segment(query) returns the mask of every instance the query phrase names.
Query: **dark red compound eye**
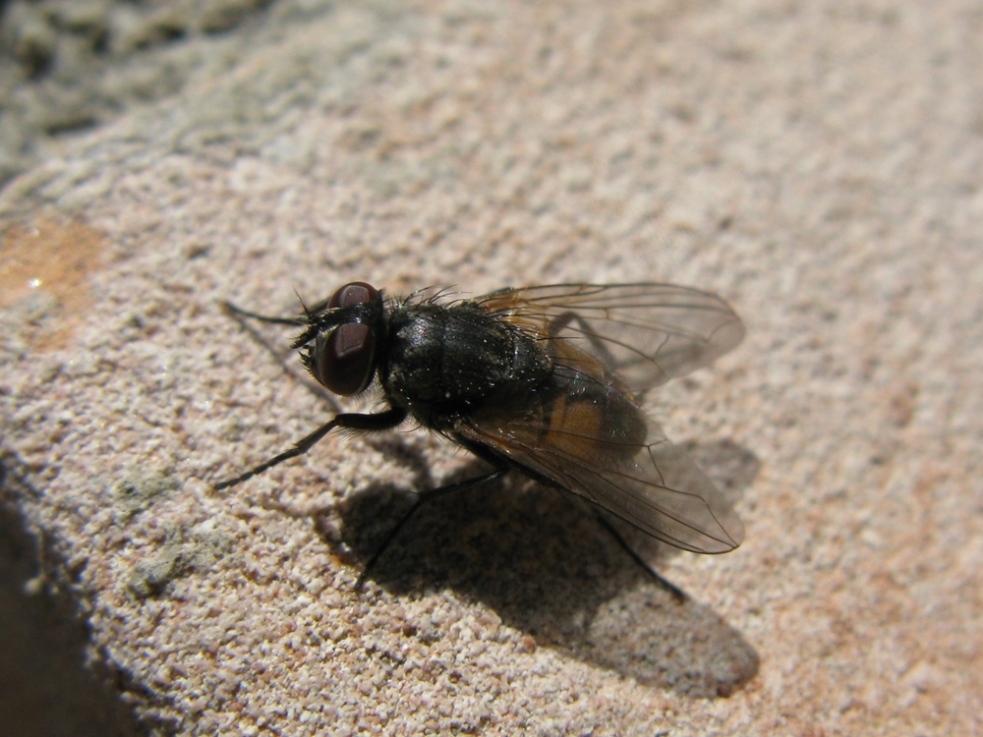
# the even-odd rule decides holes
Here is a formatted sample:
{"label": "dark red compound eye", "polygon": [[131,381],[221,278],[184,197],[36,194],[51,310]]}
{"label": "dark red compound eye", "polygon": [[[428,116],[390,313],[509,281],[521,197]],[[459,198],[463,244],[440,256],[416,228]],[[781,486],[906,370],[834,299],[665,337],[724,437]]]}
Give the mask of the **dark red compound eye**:
{"label": "dark red compound eye", "polygon": [[378,291],[372,286],[364,282],[351,282],[338,289],[329,299],[328,306],[330,308],[346,307],[373,301],[378,297]]}
{"label": "dark red compound eye", "polygon": [[[376,338],[371,327],[366,324],[353,322],[340,325],[329,333],[325,339],[318,339],[315,351],[316,363],[315,377],[330,391],[341,396],[351,396],[364,390],[371,381],[375,365],[374,357],[376,344]],[[333,294],[328,303],[328,308],[342,308],[373,301],[378,298],[378,290],[365,282],[353,282],[343,286]]]}

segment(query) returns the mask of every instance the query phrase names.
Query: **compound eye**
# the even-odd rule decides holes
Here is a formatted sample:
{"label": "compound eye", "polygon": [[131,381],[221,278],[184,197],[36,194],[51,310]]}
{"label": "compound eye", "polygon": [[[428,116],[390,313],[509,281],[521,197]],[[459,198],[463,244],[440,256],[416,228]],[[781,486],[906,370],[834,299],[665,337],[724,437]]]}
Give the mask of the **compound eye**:
{"label": "compound eye", "polygon": [[[314,375],[329,391],[341,396],[352,396],[364,390],[371,381],[375,365],[374,357],[376,345],[376,338],[370,325],[352,322],[340,325],[322,338],[318,338],[314,352],[315,360]],[[378,299],[379,291],[365,282],[352,282],[338,289],[329,300],[328,307],[332,309],[349,307]]]}
{"label": "compound eye", "polygon": [[374,301],[378,296],[378,291],[372,286],[364,282],[351,282],[341,287],[333,294],[328,303],[329,308],[347,307],[358,304]]}
{"label": "compound eye", "polygon": [[367,325],[359,323],[347,323],[339,326],[329,333],[321,346],[317,348],[316,378],[331,392],[341,396],[352,396],[364,390],[371,382],[374,366],[375,340],[372,329]]}

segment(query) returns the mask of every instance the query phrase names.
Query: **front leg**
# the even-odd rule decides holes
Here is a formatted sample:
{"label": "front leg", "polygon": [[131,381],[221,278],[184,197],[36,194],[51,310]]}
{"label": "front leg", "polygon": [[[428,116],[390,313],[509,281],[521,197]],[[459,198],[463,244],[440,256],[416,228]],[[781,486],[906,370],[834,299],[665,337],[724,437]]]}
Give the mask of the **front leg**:
{"label": "front leg", "polygon": [[216,483],[213,488],[219,490],[232,487],[285,461],[305,453],[335,427],[367,431],[387,430],[397,426],[405,420],[408,411],[400,407],[394,407],[383,412],[375,414],[365,414],[353,413],[339,414],[330,421],[296,443],[294,447],[274,457],[239,476]]}

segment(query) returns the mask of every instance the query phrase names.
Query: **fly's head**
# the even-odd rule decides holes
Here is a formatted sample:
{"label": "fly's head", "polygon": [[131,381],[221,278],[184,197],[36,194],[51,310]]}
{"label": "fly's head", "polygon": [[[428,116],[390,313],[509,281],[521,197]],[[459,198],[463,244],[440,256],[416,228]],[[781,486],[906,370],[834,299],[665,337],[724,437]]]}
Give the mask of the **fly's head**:
{"label": "fly's head", "polygon": [[308,328],[293,342],[293,347],[300,350],[303,362],[315,379],[333,393],[342,396],[353,396],[365,390],[371,382],[380,358],[380,342],[384,339],[385,325],[384,299],[380,291],[365,282],[351,282],[341,287],[324,303],[308,312]]}

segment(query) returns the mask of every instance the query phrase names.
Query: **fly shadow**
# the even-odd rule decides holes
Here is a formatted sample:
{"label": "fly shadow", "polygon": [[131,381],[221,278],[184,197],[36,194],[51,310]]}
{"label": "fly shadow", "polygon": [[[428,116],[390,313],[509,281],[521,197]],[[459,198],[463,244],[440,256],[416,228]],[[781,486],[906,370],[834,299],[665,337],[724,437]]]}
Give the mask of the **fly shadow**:
{"label": "fly shadow", "polygon": [[[384,545],[388,545],[367,576],[377,584],[398,595],[450,588],[495,610],[506,624],[530,635],[537,645],[551,647],[589,663],[686,696],[706,698],[729,695],[747,683],[757,672],[759,656],[743,637],[706,606],[686,596],[679,598],[633,561],[604,526],[566,493],[529,481],[517,473],[427,501],[390,542],[388,533],[412,507],[418,497],[375,484],[351,495],[341,508],[342,529],[334,532],[321,524],[322,537],[338,554],[360,568]],[[757,473],[758,463],[753,454],[728,441],[687,446],[731,501],[740,495]],[[655,568],[681,551],[641,535],[627,539],[634,550]],[[476,460],[447,482],[463,481],[481,474],[487,467]]]}

